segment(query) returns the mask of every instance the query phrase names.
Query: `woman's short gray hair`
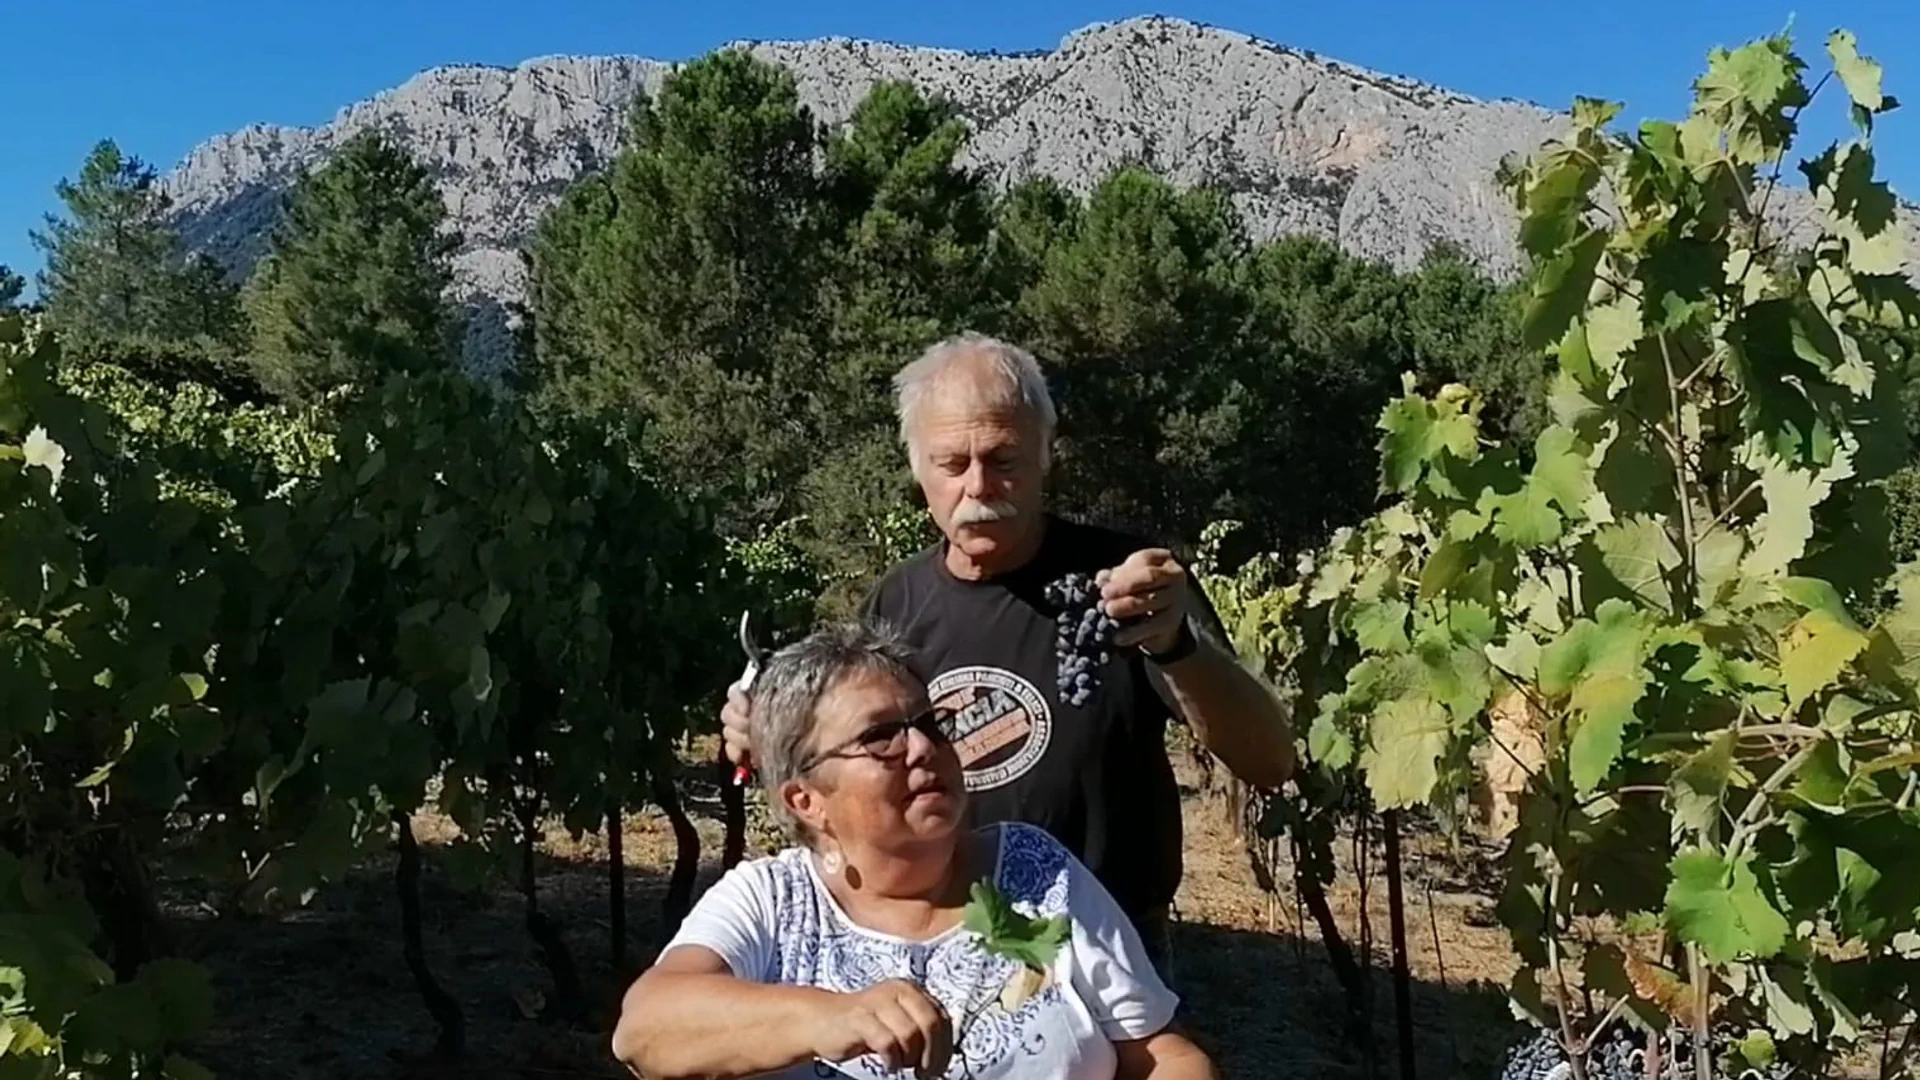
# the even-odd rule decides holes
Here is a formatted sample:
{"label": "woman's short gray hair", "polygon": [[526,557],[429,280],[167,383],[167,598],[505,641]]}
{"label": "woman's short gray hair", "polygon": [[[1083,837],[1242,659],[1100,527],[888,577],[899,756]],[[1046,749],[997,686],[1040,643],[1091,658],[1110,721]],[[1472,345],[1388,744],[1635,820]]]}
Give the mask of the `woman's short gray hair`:
{"label": "woman's short gray hair", "polygon": [[753,682],[749,715],[751,741],[772,814],[798,843],[812,843],[802,824],[791,815],[779,794],[780,787],[797,777],[810,751],[821,699],[844,680],[862,675],[883,675],[924,693],[925,681],[912,665],[912,653],[891,628],[881,623],[853,621],[830,624],[773,653]]}
{"label": "woman's short gray hair", "polygon": [[893,378],[900,441],[911,451],[918,416],[929,395],[954,363],[964,358],[983,358],[993,365],[1002,378],[985,405],[1024,410],[1039,423],[1041,438],[1040,455],[1044,467],[1049,458],[1057,417],[1046,380],[1035,358],[1026,350],[997,338],[973,332],[963,332],[930,345],[920,356],[903,367]]}

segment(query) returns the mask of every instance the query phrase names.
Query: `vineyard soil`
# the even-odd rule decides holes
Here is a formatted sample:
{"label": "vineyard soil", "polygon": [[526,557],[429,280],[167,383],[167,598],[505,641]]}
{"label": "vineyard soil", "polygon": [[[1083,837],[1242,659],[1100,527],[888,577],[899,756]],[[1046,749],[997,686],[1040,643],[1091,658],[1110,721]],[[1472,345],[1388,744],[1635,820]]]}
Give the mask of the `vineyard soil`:
{"label": "vineyard soil", "polygon": [[[192,878],[177,875],[166,882],[169,907],[188,953],[213,971],[221,1020],[200,1055],[222,1077],[345,1078],[617,1078],[623,1075],[607,1055],[605,1034],[618,993],[593,1003],[601,1011],[581,1031],[528,1017],[550,986],[523,924],[520,896],[507,881],[474,895],[453,888],[440,847],[452,831],[447,821],[424,815],[414,823],[428,865],[422,889],[429,963],[467,1013],[468,1060],[449,1067],[424,1060],[434,1033],[403,962],[390,858],[371,859],[347,882],[319,894],[309,908],[276,920],[216,918]],[[1232,1077],[1364,1077],[1364,1057],[1345,1046],[1337,1011],[1340,994],[1307,920],[1308,940],[1299,939],[1290,893],[1272,906],[1257,886],[1220,798],[1202,793],[1205,778],[1182,754],[1176,754],[1185,796],[1188,867],[1173,938],[1175,969],[1191,1029]],[[1494,1077],[1501,1048],[1522,1037],[1500,993],[1514,963],[1491,913],[1491,851],[1480,847],[1449,859],[1439,838],[1417,834],[1408,841],[1408,923],[1421,1078]],[[576,842],[555,826],[542,849],[541,906],[562,927],[589,988],[609,988],[605,837],[595,834]],[[658,944],[659,908],[675,844],[667,821],[651,808],[629,816],[624,838],[630,926],[636,960],[649,960]],[[1376,876],[1369,894],[1378,997],[1375,1025],[1379,1075],[1394,1074],[1384,883]],[[719,873],[720,807],[711,786],[688,780],[684,785],[703,842],[702,889]],[[1331,899],[1344,929],[1358,942],[1360,894],[1346,857]],[[750,855],[773,839],[763,823],[755,821],[748,838]],[[688,759],[705,760],[710,747],[696,746]]]}

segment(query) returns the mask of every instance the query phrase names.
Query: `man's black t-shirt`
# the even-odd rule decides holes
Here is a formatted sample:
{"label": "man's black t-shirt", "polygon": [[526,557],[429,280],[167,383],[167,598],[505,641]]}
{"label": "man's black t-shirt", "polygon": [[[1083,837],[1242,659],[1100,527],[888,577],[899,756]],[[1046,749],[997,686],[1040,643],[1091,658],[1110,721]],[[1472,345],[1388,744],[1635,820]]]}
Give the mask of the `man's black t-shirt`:
{"label": "man's black t-shirt", "polygon": [[[1149,679],[1147,659],[1135,649],[1115,650],[1093,695],[1080,707],[1069,706],[1055,688],[1055,614],[1043,591],[1048,583],[1070,572],[1092,574],[1117,566],[1135,551],[1157,545],[1117,532],[1049,516],[1041,548],[1026,566],[982,582],[957,578],[946,568],[944,539],[891,569],[865,598],[863,616],[890,624],[916,652],[935,704],[957,709],[954,737],[965,772],[974,824],[1016,819],[1042,827],[1075,853],[1106,886],[1134,922],[1164,911],[1178,887],[1182,870],[1182,828],[1178,789],[1163,741],[1171,712]],[[1196,604],[1204,609],[1207,601],[1189,577]]]}

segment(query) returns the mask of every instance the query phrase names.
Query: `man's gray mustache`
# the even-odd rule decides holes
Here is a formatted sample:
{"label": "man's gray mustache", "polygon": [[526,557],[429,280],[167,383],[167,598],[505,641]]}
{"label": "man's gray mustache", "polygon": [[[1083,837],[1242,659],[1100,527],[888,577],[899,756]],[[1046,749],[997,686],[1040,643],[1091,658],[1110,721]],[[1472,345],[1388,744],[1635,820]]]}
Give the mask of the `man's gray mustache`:
{"label": "man's gray mustache", "polygon": [[955,512],[953,520],[954,524],[959,526],[1000,522],[1018,515],[1018,509],[1013,503],[1003,501],[963,503]]}

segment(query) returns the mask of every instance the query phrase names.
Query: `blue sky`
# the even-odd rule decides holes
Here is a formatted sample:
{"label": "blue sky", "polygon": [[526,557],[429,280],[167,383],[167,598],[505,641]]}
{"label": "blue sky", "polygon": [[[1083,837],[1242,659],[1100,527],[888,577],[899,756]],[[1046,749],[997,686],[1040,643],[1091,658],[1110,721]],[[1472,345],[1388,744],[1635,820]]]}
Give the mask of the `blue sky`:
{"label": "blue sky", "polygon": [[[42,261],[26,236],[56,204],[54,182],[74,173],[92,143],[105,136],[166,171],[200,141],[251,122],[311,125],[328,121],[340,107],[398,84],[425,67],[462,61],[505,65],[552,53],[623,53],[682,60],[732,40],[842,35],[963,49],[1044,50],[1084,24],[1152,13],[1185,17],[1484,97],[1513,97],[1564,108],[1576,92],[1625,101],[1625,121],[1682,114],[1707,50],[1793,26],[1803,55],[1819,69],[1826,31],[1839,24],[1857,31],[1863,50],[1888,65],[1887,90],[1913,104],[1885,119],[1876,140],[1883,172],[1906,199],[1920,199],[1920,0],[1370,0],[1160,0],[1158,7],[1093,0],[851,0],[841,3],[702,1],[689,4],[567,0],[6,0],[0,3],[11,45],[4,64],[14,95],[0,152],[0,262],[30,272]],[[1810,133],[1829,139],[1844,130],[1832,100]]]}

